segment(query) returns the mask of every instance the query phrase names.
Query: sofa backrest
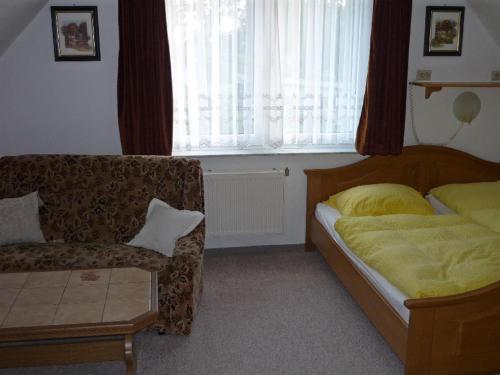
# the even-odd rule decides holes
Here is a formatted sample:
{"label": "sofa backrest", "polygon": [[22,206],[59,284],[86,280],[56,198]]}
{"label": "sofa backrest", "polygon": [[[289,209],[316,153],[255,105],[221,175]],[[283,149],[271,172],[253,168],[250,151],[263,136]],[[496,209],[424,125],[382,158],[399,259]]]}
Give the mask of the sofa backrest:
{"label": "sofa backrest", "polygon": [[0,157],[0,199],[21,196],[37,190],[44,204],[40,211],[40,220],[45,237],[48,241],[63,239],[68,242],[110,242],[115,243],[128,242],[143,226],[148,205],[152,197],[165,201],[175,208],[204,211],[202,172],[199,161],[175,157],[149,156],[98,156],[76,155],[23,155]]}

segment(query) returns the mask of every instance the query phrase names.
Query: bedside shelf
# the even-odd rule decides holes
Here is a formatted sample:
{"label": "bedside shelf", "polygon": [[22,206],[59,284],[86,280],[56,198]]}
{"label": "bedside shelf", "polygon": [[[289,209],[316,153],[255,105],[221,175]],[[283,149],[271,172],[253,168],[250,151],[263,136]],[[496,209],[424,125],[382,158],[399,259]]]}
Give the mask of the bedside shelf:
{"label": "bedside shelf", "polygon": [[500,81],[496,82],[442,82],[420,81],[414,81],[409,83],[412,85],[417,86],[425,88],[425,98],[428,99],[432,94],[432,93],[440,91],[444,88],[448,87],[455,88],[500,88]]}

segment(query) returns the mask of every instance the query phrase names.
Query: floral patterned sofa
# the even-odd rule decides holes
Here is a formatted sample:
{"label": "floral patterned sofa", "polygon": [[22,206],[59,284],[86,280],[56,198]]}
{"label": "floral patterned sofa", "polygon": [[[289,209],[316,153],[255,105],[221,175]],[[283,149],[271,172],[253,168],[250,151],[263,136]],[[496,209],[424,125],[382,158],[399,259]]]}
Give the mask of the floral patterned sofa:
{"label": "floral patterned sofa", "polygon": [[24,244],[0,246],[0,272],[97,268],[137,266],[144,269],[158,272],[159,296],[159,318],[155,328],[160,331],[178,334],[189,334],[202,286],[203,251],[204,247],[204,221],[188,235],[178,240],[173,257],[169,258],[154,251],[125,245],[143,226],[148,205],[151,199],[156,197],[179,209],[204,211],[202,175],[199,161],[173,157],[146,156],[27,155],[0,157],[0,198],[17,197],[38,190],[43,205],[40,209],[40,222],[47,244]]}

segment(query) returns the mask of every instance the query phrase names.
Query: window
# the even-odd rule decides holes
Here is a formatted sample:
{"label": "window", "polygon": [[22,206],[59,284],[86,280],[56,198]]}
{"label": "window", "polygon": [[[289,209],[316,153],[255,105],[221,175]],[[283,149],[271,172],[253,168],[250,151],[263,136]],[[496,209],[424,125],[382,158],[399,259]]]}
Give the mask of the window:
{"label": "window", "polygon": [[192,151],[238,149],[275,149],[353,144],[363,101],[369,52],[372,5],[373,0],[166,0],[166,6],[174,91],[174,151]]}

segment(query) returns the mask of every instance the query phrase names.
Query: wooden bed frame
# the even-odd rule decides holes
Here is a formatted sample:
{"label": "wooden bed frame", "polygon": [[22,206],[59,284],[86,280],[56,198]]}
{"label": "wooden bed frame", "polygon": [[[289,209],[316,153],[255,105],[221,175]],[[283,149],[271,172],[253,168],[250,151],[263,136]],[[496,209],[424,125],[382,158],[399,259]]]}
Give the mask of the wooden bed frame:
{"label": "wooden bed frame", "polygon": [[304,170],[307,178],[306,251],[318,249],[344,285],[405,365],[405,375],[463,374],[490,374],[500,370],[500,281],[475,291],[452,296],[406,300],[404,304],[410,311],[410,321],[406,323],[377,289],[358,269],[337,245],[314,216],[316,204],[325,200],[331,195],[354,186],[366,184],[388,182],[405,184],[413,187],[422,193],[428,192],[431,188],[445,184],[500,180],[500,163],[488,162],[463,152],[438,146],[409,146],[398,156],[375,156],[344,167],[328,169]]}

